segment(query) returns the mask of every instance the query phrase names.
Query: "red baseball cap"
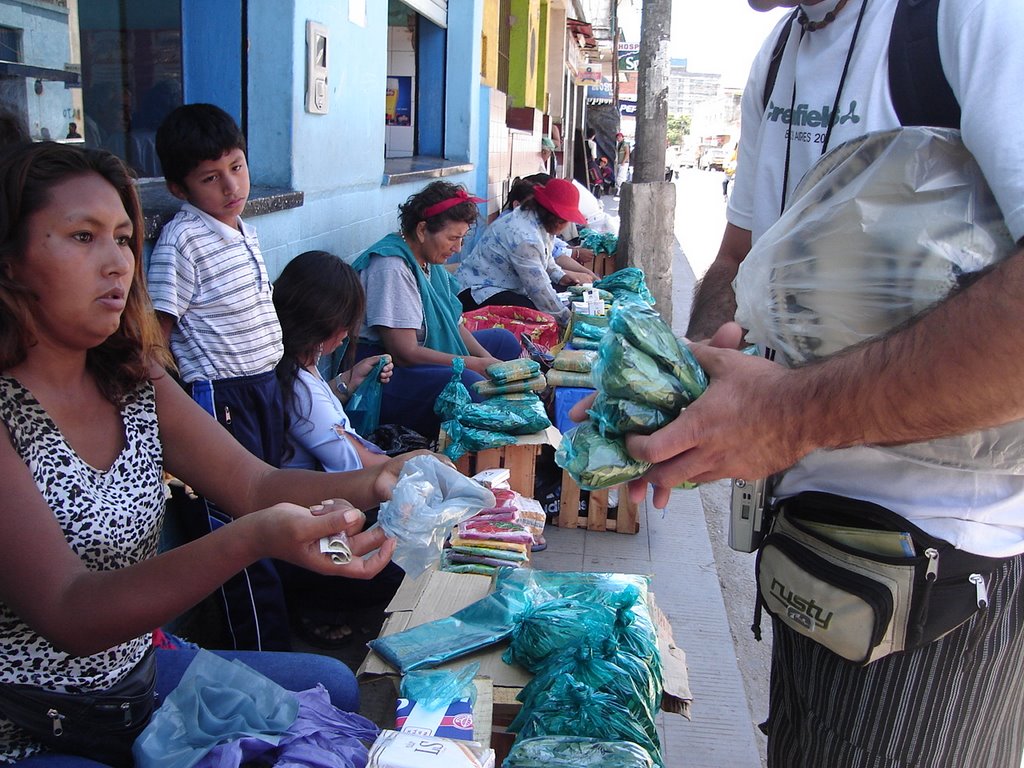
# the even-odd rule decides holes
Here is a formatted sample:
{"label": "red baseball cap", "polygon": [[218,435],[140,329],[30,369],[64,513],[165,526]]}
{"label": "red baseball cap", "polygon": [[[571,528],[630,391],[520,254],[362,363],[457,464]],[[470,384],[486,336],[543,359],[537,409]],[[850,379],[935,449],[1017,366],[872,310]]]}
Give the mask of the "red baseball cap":
{"label": "red baseball cap", "polygon": [[578,209],[580,195],[578,189],[568,180],[556,178],[534,188],[534,197],[537,203],[560,218],[581,225],[587,225],[587,220]]}

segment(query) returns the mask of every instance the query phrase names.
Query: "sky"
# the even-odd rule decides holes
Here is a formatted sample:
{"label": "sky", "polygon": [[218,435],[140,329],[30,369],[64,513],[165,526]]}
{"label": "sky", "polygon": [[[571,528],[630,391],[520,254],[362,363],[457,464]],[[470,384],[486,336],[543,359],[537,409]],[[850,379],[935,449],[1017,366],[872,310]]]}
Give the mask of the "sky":
{"label": "sky", "polygon": [[[753,57],[778,20],[792,9],[778,9],[765,13],[752,10],[746,0],[673,0],[670,49],[672,58],[686,58],[689,72],[721,73],[723,86],[744,87]],[[627,42],[639,42],[642,0],[619,0],[619,20]]]}

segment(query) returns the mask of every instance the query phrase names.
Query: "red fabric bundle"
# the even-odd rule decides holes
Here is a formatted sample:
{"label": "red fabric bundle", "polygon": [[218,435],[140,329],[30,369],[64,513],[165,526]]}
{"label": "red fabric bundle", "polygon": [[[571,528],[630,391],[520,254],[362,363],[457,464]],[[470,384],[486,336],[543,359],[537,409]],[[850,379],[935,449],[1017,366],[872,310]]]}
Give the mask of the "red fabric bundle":
{"label": "red fabric bundle", "polygon": [[559,339],[557,323],[552,315],[538,310],[515,306],[487,306],[463,313],[466,329],[472,331],[494,328],[506,328],[519,339],[525,334],[534,342],[548,348],[558,343]]}

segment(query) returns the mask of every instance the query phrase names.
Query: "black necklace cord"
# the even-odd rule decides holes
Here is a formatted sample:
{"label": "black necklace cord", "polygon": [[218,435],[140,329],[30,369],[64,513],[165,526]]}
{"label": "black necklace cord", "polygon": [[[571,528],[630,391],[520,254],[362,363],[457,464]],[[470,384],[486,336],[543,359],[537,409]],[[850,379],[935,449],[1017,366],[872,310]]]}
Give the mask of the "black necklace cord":
{"label": "black necklace cord", "polygon": [[[822,156],[826,153],[833,129],[836,121],[842,94],[852,57],[868,4],[868,0],[863,0],[846,55],[843,69],[841,74],[831,110],[821,151]],[[791,99],[789,129],[787,133],[786,151],[780,208],[780,217],[785,210],[788,194],[788,186],[790,171],[792,133],[793,129],[793,113],[795,109],[796,93],[796,72],[794,67],[794,81]],[[806,25],[801,25],[801,32],[798,41],[798,47],[808,29]]]}

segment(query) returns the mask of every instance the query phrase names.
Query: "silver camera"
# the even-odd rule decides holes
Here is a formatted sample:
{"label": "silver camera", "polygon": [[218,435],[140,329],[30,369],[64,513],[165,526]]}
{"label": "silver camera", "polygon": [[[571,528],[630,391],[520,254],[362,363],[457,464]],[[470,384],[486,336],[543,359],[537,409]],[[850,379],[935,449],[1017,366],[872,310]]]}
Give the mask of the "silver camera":
{"label": "silver camera", "polygon": [[752,552],[758,548],[767,530],[769,522],[766,508],[770,498],[771,477],[757,480],[733,479],[732,484],[731,504],[728,540],[729,547],[740,552]]}

